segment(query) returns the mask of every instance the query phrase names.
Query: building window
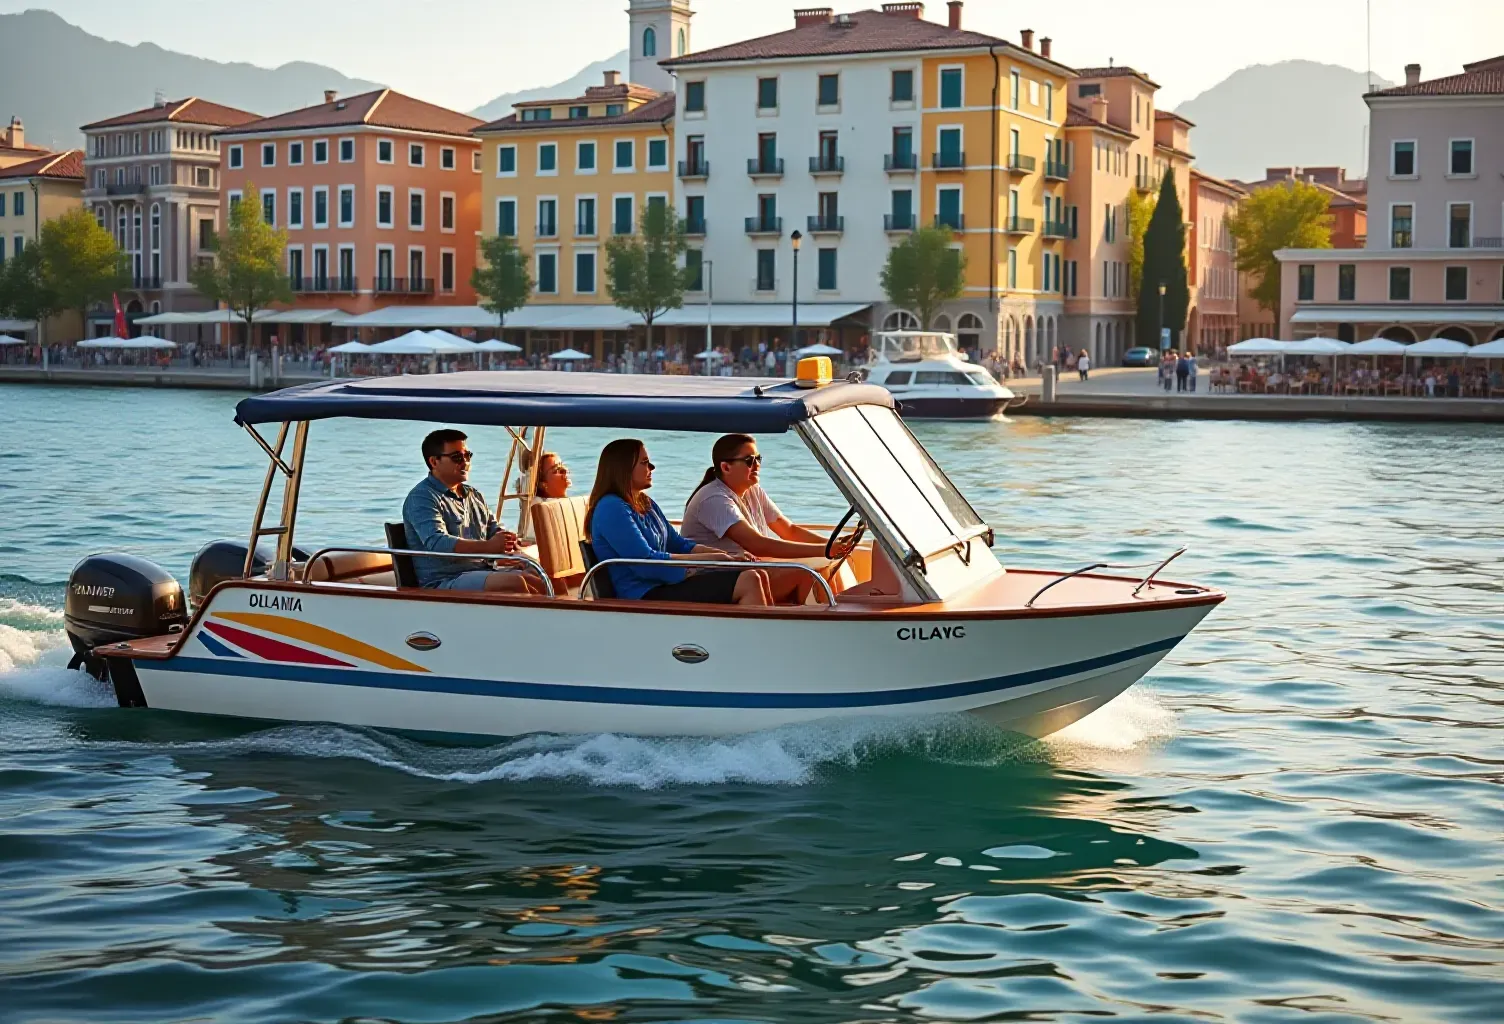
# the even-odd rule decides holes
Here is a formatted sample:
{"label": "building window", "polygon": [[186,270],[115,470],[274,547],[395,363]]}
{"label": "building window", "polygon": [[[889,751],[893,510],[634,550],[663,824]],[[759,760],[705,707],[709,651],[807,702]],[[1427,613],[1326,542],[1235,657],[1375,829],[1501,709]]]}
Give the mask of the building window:
{"label": "building window", "polygon": [[1465,203],[1454,203],[1449,205],[1448,230],[1448,245],[1452,248],[1466,248],[1471,246],[1472,239],[1471,224],[1471,204]]}
{"label": "building window", "polygon": [[1406,204],[1397,204],[1391,208],[1391,248],[1411,248],[1413,244],[1413,206]]}
{"label": "building window", "polygon": [[390,228],[394,226],[393,199],[393,190],[389,187],[377,187],[377,202],[376,221],[378,227]]}
{"label": "building window", "polygon": [[705,197],[701,195],[693,195],[685,197],[686,221],[685,229],[687,233],[698,235],[705,233]]}
{"label": "building window", "polygon": [[1017,289],[1018,273],[1018,257],[1017,250],[1010,248],[1007,254],[1007,287],[1010,289]]}
{"label": "building window", "polygon": [[892,190],[890,203],[891,217],[891,227],[897,230],[914,229],[914,215],[913,194],[910,189]]}
{"label": "building window", "polygon": [[441,260],[440,281],[441,292],[449,293],[455,291],[455,253],[450,250],[442,250],[440,256]]}
{"label": "building window", "polygon": [[939,189],[937,197],[937,224],[947,226],[954,230],[961,230],[963,226],[961,210],[961,189],[957,187]]}
{"label": "building window", "polygon": [[1466,301],[1468,297],[1468,266],[1447,266],[1445,270],[1445,301]]}
{"label": "building window", "polygon": [[912,69],[896,69],[891,72],[890,81],[890,103],[912,103],[914,99],[914,74]]}
{"label": "building window", "polygon": [[654,28],[650,26],[644,29],[642,36],[642,55],[645,57],[653,57],[657,55],[657,47],[656,32]]}
{"label": "building window", "polygon": [[685,82],[685,113],[703,113],[705,109],[705,82],[701,80]]}
{"label": "building window", "polygon": [[394,141],[387,139],[382,139],[377,141],[377,163],[390,164],[394,163]]}
{"label": "building window", "polygon": [[339,227],[353,227],[355,220],[355,190],[353,186],[341,186],[338,193],[339,207]]}
{"label": "building window", "polygon": [[520,115],[520,119],[525,122],[552,121],[552,109],[547,107],[529,107],[521,110]]}
{"label": "building window", "polygon": [[941,128],[938,133],[938,158],[936,165],[942,167],[961,167],[964,163],[962,144],[962,129],[958,128]]}
{"label": "building window", "polygon": [[820,248],[817,253],[817,290],[826,291],[837,291],[837,248]]}
{"label": "building window", "polygon": [[675,56],[683,56],[687,51],[687,34],[685,28],[678,28],[677,36]]}
{"label": "building window", "polygon": [[409,149],[408,160],[409,166],[421,167],[425,165],[426,155],[425,146],[418,143],[409,143]]}
{"label": "building window", "polygon": [[455,147],[441,147],[440,154],[440,168],[443,170],[454,170],[456,167],[456,152]]}
{"label": "building window", "polygon": [[759,78],[757,85],[757,106],[759,110],[776,110],[778,106],[778,80],[775,76],[770,78]]}
{"label": "building window", "polygon": [[444,193],[441,197],[441,218],[440,229],[446,231],[455,231],[455,196]]}
{"label": "building window", "polygon": [[634,224],[635,220],[633,211],[634,199],[630,196],[619,196],[614,198],[613,205],[613,233],[619,235],[629,235],[634,233]]}
{"label": "building window", "polygon": [[1054,101],[1053,84],[1045,81],[1042,85],[1043,93],[1043,103],[1046,120],[1054,121]]}
{"label": "building window", "polygon": [[480,173],[482,169],[482,155],[480,149],[476,149],[472,151],[472,171],[476,173]]}
{"label": "building window", "polygon": [[288,144],[288,148],[289,158],[288,162],[290,166],[301,166],[304,162],[304,144],[300,141],[295,141]]}
{"label": "building window", "polygon": [[821,107],[834,107],[839,105],[840,101],[839,74],[820,74],[817,80],[817,104]]}
{"label": "building window", "polygon": [[[354,162],[355,156],[355,140],[350,138],[339,140],[339,162],[344,163],[349,163]],[[353,250],[350,256],[353,263]]]}
{"label": "building window", "polygon": [[261,146],[261,166],[266,167],[271,167],[276,165],[276,147],[275,143],[263,143]]}
{"label": "building window", "polygon": [[553,143],[543,143],[538,145],[538,170],[540,174],[557,174],[557,145]]}
{"label": "building window", "polygon": [[228,151],[228,165],[230,169],[239,169],[243,167],[243,150],[241,145],[231,145]]}
{"label": "building window", "polygon": [[1409,267],[1391,267],[1389,271],[1389,300],[1409,302],[1411,293],[1411,273]]}
{"label": "building window", "polygon": [[617,140],[614,145],[614,155],[613,168],[615,172],[619,173],[633,170],[635,163],[635,143],[631,140]]}
{"label": "building window", "polygon": [[356,286],[355,275],[355,252],[353,246],[341,245],[337,253],[339,280],[339,288],[343,291],[354,291]]}
{"label": "building window", "polygon": [[617,117],[622,115],[625,111],[625,105],[618,103],[607,104],[605,110],[607,117]]}
{"label": "building window", "polygon": [[1398,177],[1414,176],[1416,172],[1416,141],[1394,141],[1392,145],[1391,175]]}
{"label": "building window", "polygon": [[497,234],[512,237],[517,236],[517,204],[515,199],[498,199],[497,204]]}
{"label": "building window", "polygon": [[1338,301],[1353,301],[1355,298],[1356,264],[1339,264],[1338,269]]}
{"label": "building window", "polygon": [[424,222],[425,212],[424,207],[425,195],[422,190],[409,189],[409,229],[420,230],[424,228]]}
{"label": "building window", "polygon": [[313,228],[328,228],[328,186],[317,186],[313,192],[313,201],[314,205],[313,216]]}
{"label": "building window", "polygon": [[214,235],[214,224],[212,220],[205,219],[198,221],[198,250],[207,250],[211,249]]}
{"label": "building window", "polygon": [[315,140],[313,144],[313,163],[318,164],[328,164],[328,140]]}
{"label": "building window", "polygon": [[537,205],[537,236],[542,237],[554,238],[558,235],[557,222],[557,199],[550,198],[548,199],[539,199]]}
{"label": "building window", "polygon": [[517,151],[515,145],[504,145],[497,148],[497,176],[515,176],[517,169]]}
{"label": "building window", "polygon": [[557,253],[537,253],[536,258],[537,280],[537,291],[542,294],[557,294]]}
{"label": "building window", "polygon": [[1021,76],[1019,71],[1015,70],[1010,73],[1010,105],[1012,109],[1018,110],[1020,106],[1020,96]]}
{"label": "building window", "polygon": [[959,109],[963,104],[963,70],[958,67],[940,70],[939,79],[940,107],[944,109]]}
{"label": "building window", "polygon": [[576,209],[576,234],[585,237],[593,237],[597,234],[596,221],[596,198],[592,197],[578,197]]}
{"label": "building window", "polygon": [[568,108],[568,115],[570,119],[584,119],[589,117],[589,107],[586,105],[573,105]]}
{"label": "building window", "polygon": [[761,292],[769,292],[776,291],[776,250],[770,249],[758,249],[756,257],[756,271],[755,290]]}
{"label": "building window", "polygon": [[593,251],[575,252],[575,292],[582,294],[594,294],[596,290],[596,255]]}
{"label": "building window", "polygon": [[577,173],[593,173],[596,169],[596,143],[592,141],[582,141],[577,144]]}
{"label": "building window", "polygon": [[1311,264],[1302,264],[1297,267],[1298,277],[1298,288],[1297,301],[1313,301],[1315,289],[1315,266]]}
{"label": "building window", "polygon": [[1449,174],[1470,177],[1474,172],[1473,150],[1474,146],[1472,139],[1455,139],[1450,141],[1449,166]]}
{"label": "building window", "polygon": [[263,216],[264,221],[268,224],[275,226],[276,222],[276,193],[273,191],[264,191],[261,196]]}
{"label": "building window", "polygon": [[648,141],[647,156],[648,170],[666,170],[668,165],[667,139],[652,139]]}
{"label": "building window", "polygon": [[288,249],[288,275],[291,288],[295,291],[303,290],[303,250],[299,247]]}
{"label": "building window", "polygon": [[381,246],[376,249],[376,286],[378,290],[391,291],[394,285],[394,253],[390,246]]}
{"label": "building window", "polygon": [[303,225],[303,189],[289,189],[288,198],[288,228],[293,229],[301,229]]}
{"label": "building window", "polygon": [[704,266],[703,251],[696,249],[688,249],[685,253],[685,290],[691,292],[701,292],[705,291],[704,282]]}

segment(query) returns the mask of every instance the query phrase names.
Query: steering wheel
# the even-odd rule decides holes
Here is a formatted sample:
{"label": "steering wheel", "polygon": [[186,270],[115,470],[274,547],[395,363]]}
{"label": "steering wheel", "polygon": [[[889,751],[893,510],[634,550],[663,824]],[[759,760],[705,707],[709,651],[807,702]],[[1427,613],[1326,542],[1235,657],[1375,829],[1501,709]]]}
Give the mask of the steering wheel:
{"label": "steering wheel", "polygon": [[[827,567],[827,579],[834,579],[851,552],[864,535],[867,528],[865,520],[858,515],[858,509],[852,505],[831,532],[824,549],[825,557],[833,563]],[[846,553],[836,560],[834,553],[834,549],[844,528],[853,516],[857,516],[857,524],[850,538],[851,543]]]}

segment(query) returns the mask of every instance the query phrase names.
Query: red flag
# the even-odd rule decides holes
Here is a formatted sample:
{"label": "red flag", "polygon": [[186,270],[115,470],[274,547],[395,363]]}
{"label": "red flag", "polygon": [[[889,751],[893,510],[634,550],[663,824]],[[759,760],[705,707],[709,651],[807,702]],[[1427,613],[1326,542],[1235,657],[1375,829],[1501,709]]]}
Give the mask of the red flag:
{"label": "red flag", "polygon": [[123,338],[128,337],[128,328],[124,312],[118,299],[118,294],[112,295],[114,308],[114,326],[115,336]]}

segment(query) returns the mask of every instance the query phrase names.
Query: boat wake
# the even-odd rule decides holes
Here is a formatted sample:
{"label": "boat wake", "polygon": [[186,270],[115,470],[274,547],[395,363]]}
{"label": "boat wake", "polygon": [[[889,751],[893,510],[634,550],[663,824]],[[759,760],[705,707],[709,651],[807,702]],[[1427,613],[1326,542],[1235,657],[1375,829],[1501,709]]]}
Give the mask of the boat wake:
{"label": "boat wake", "polygon": [[116,702],[111,689],[83,673],[65,668],[71,652],[63,628],[63,613],[58,610],[8,597],[0,597],[0,695],[60,706],[87,707],[113,706]]}

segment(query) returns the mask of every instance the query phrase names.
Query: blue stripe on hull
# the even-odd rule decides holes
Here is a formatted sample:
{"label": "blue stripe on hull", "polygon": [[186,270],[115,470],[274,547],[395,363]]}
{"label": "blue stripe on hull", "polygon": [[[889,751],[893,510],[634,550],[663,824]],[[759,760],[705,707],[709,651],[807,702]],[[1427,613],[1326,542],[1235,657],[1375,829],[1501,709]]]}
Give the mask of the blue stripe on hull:
{"label": "blue stripe on hull", "polygon": [[880,707],[965,697],[1062,678],[1118,665],[1172,649],[1183,637],[1172,638],[1084,660],[980,680],[892,690],[847,692],[721,692],[486,680],[419,674],[398,674],[236,660],[175,657],[159,662],[142,664],[142,669],[416,691],[539,700],[678,707],[788,709]]}

